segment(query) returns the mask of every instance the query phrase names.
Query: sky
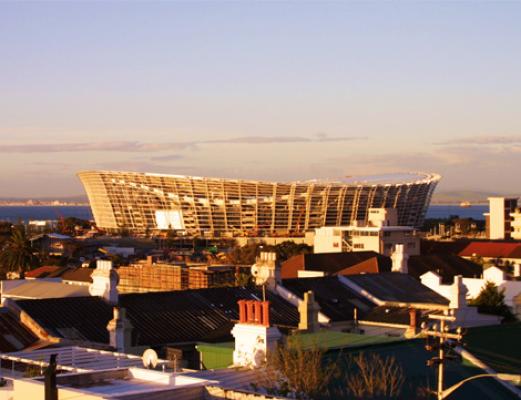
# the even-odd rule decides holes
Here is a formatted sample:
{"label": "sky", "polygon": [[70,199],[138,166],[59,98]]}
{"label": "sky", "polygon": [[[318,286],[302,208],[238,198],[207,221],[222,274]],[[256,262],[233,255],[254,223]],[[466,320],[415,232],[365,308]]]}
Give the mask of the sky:
{"label": "sky", "polygon": [[106,2],[4,2],[0,6],[0,197],[63,196],[84,194],[76,172],[90,169],[121,170],[282,181],[415,171],[437,172],[443,176],[438,191],[471,190],[520,194],[521,188],[521,2]]}

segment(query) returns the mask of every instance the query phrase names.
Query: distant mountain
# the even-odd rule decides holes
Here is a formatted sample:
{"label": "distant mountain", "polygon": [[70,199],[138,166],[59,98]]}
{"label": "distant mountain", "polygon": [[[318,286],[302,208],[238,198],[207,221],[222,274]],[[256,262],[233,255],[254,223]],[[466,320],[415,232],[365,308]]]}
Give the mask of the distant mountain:
{"label": "distant mountain", "polygon": [[431,203],[434,204],[458,204],[465,201],[472,203],[488,203],[488,197],[498,196],[518,198],[520,194],[509,194],[493,192],[476,191],[466,190],[462,190],[460,191],[446,191],[434,192]]}
{"label": "distant mountain", "polygon": [[37,196],[33,197],[0,197],[0,202],[25,202],[31,200],[41,202],[49,202],[56,201],[68,203],[88,203],[88,199],[86,195],[75,195],[77,196],[72,196],[40,197]]}

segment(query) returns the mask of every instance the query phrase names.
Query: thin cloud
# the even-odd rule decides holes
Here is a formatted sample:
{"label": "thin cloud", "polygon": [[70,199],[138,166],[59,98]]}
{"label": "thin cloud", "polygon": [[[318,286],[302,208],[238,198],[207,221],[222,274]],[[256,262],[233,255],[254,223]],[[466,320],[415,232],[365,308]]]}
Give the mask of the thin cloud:
{"label": "thin cloud", "polygon": [[187,143],[147,143],[135,141],[118,141],[116,142],[91,142],[75,143],[47,144],[10,145],[0,145],[0,153],[52,153],[75,152],[143,152],[154,151],[177,150],[182,150],[195,147],[195,143],[185,142]]}
{"label": "thin cloud", "polygon": [[368,137],[347,136],[330,136],[324,132],[320,132],[315,135],[315,140],[313,141],[320,142],[342,142],[349,141],[362,140],[366,140],[367,138]]}
{"label": "thin cloud", "polygon": [[[0,145],[0,153],[62,153],[85,152],[109,152],[132,153],[174,151],[180,151],[190,149],[196,149],[198,145],[211,144],[273,144],[296,143],[327,142],[334,142],[360,140],[365,138],[357,137],[330,137],[326,135],[316,135],[316,137],[292,136],[249,136],[230,138],[205,140],[186,142],[175,142],[157,143],[134,141],[87,142],[75,143],[47,143],[16,145]],[[177,155],[175,156],[156,156],[155,161],[166,160],[173,160]]]}
{"label": "thin cloud", "polygon": [[224,139],[217,139],[198,142],[202,144],[204,143],[215,144],[221,143],[232,144],[265,144],[288,143],[299,143],[322,142],[335,142],[346,141],[363,140],[363,137],[330,137],[325,134],[319,133],[313,137],[297,136],[256,136],[240,137]]}
{"label": "thin cloud", "polygon": [[281,143],[289,143],[306,142],[310,142],[313,140],[305,137],[291,136],[268,137],[260,136],[252,136],[250,137],[240,137],[224,139],[219,139],[202,141],[199,143],[217,144],[221,143],[226,144],[258,144]]}
{"label": "thin cloud", "polygon": [[491,145],[502,145],[521,144],[521,135],[517,135],[495,136],[492,135],[488,136],[479,136],[462,138],[439,142],[433,144],[446,146],[449,145],[478,145],[482,146]]}
{"label": "thin cloud", "polygon": [[184,157],[178,154],[168,154],[170,155],[156,156],[149,157],[149,160],[154,161],[174,161],[179,160],[183,158]]}

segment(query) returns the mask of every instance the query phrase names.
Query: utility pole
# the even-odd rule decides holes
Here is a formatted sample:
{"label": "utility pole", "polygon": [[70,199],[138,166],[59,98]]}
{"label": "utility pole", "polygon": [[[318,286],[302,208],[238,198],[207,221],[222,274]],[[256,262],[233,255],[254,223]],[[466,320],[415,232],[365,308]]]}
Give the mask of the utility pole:
{"label": "utility pole", "polygon": [[[445,348],[451,345],[449,341],[451,339],[462,341],[461,327],[456,328],[456,333],[450,333],[450,322],[455,321],[455,317],[447,312],[443,315],[428,315],[429,319],[435,320],[439,320],[439,326],[435,324],[429,327],[426,323],[422,323],[422,333],[428,337],[438,338],[438,357],[434,357],[427,361],[428,366],[438,366],[437,393],[437,400],[443,400],[444,396],[444,365],[447,359],[452,359],[453,357],[445,355]],[[437,347],[427,344],[426,349],[430,351],[435,350]]]}

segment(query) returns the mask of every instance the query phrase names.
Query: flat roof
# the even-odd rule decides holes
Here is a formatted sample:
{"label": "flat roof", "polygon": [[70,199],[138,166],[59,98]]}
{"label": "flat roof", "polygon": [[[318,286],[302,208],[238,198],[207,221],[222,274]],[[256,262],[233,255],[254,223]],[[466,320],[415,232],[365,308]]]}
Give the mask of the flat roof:
{"label": "flat roof", "polygon": [[[27,351],[22,351],[7,353],[0,355],[0,359],[6,359],[29,364],[34,364],[47,366],[52,354],[57,354],[57,359],[58,369],[81,372],[111,369],[118,368],[143,367],[143,362],[141,357],[135,355],[75,346],[68,346],[66,347],[56,347]],[[158,360],[159,365],[170,363],[165,360]]]}

